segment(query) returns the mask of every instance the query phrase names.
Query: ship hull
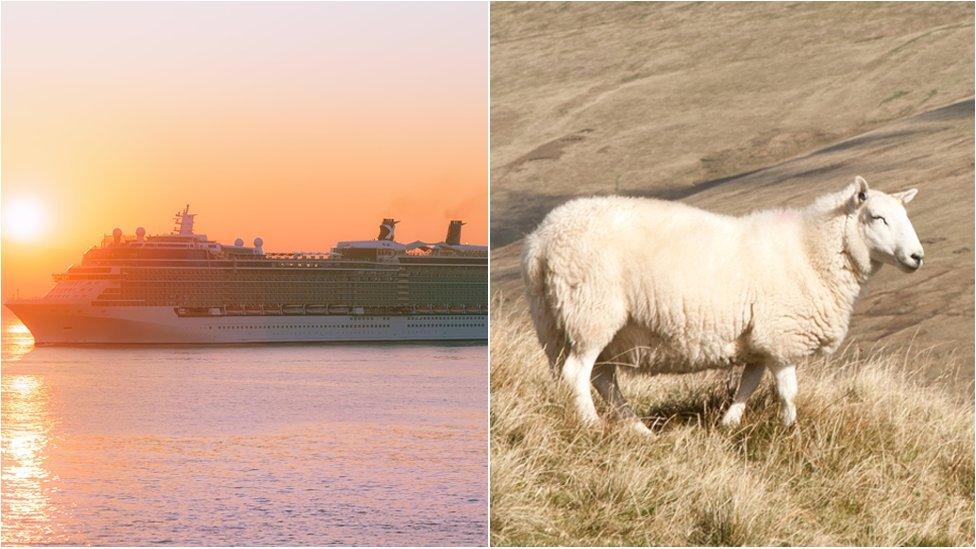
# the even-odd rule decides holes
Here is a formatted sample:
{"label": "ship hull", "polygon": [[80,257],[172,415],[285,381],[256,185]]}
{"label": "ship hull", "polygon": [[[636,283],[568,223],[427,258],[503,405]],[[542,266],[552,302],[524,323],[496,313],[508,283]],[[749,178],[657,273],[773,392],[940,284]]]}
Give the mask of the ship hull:
{"label": "ship hull", "polygon": [[194,344],[395,341],[472,341],[487,340],[487,316],[483,314],[442,314],[381,316],[361,315],[328,315],[214,316],[192,317],[178,316],[173,307],[130,306],[122,307],[97,307],[86,305],[48,304],[33,299],[6,304],[31,331],[37,345],[112,344]]}

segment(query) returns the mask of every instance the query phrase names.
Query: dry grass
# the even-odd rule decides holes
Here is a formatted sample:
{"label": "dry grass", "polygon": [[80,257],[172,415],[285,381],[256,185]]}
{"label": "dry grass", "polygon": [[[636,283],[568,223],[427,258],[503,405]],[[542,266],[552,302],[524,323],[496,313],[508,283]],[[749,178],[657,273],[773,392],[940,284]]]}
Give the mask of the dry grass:
{"label": "dry grass", "polygon": [[617,429],[586,431],[575,421],[566,392],[556,388],[522,308],[495,302],[491,327],[491,542],[500,545],[974,545],[974,442],[972,402],[931,385],[919,385],[909,370],[930,367],[934,354],[881,355],[817,361],[799,367],[798,430],[787,430],[778,425],[777,406],[766,381],[750,402],[741,428],[725,432],[717,426],[727,396],[726,375],[719,372],[698,375],[624,378],[622,386],[638,413],[656,423],[654,440]]}

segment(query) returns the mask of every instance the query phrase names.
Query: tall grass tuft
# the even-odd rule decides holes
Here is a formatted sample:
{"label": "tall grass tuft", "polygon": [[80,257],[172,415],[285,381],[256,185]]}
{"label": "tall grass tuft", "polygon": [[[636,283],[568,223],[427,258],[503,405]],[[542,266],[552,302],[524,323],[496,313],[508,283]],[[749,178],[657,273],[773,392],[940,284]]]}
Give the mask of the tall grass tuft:
{"label": "tall grass tuft", "polygon": [[555,383],[523,308],[495,300],[491,328],[491,543],[503,545],[974,545],[974,442],[972,401],[931,383],[921,384],[913,371],[945,367],[927,353],[854,355],[814,361],[799,366],[798,429],[780,427],[776,402],[767,378],[750,402],[741,427],[729,431],[719,428],[720,415],[728,399],[727,373],[711,372],[681,376],[627,376],[621,386],[639,415],[654,427],[655,438],[647,438],[618,428],[586,429],[577,422],[567,393]]}

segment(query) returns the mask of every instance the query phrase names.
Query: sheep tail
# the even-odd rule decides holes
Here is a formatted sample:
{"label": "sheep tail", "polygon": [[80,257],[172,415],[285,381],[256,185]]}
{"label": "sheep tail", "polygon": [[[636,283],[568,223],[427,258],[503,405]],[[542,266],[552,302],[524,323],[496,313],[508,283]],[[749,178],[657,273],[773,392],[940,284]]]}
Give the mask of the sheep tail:
{"label": "sheep tail", "polygon": [[547,261],[531,234],[526,240],[523,256],[523,275],[530,312],[538,338],[546,353],[551,367],[554,373],[558,373],[561,368],[561,363],[565,357],[566,337],[557,320],[557,315],[548,298],[547,281],[549,275]]}

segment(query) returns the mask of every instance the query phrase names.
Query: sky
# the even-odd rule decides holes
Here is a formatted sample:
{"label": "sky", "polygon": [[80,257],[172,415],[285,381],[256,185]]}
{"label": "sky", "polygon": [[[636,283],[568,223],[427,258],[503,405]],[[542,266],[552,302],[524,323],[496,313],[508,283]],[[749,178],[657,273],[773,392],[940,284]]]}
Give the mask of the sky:
{"label": "sky", "polygon": [[2,180],[0,186],[2,209],[3,295],[42,293],[52,285],[49,270],[63,270],[116,226],[129,235],[140,225],[150,234],[171,232],[173,213],[190,203],[198,232],[222,242],[262,237],[266,251],[328,251],[337,240],[374,239],[383,216],[400,218],[397,240],[443,240],[449,219],[465,219],[464,241],[487,244],[488,174],[488,3],[4,3],[2,7]]}

